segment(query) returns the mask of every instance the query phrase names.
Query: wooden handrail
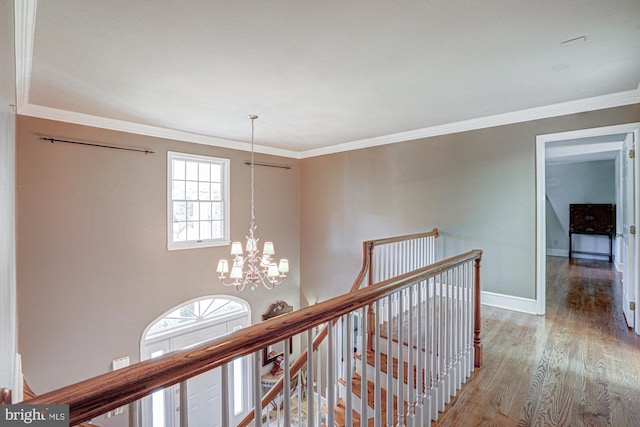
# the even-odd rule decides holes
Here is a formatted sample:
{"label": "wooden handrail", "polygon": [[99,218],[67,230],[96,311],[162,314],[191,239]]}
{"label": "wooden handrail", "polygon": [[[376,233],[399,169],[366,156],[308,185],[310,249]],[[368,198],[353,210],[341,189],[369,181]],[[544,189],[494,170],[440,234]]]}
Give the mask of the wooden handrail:
{"label": "wooden handrail", "polygon": [[370,287],[366,287],[308,307],[256,324],[196,347],[177,351],[114,371],[50,392],[24,402],[28,404],[70,404],[70,424],[77,424],[139,399],[159,389],[168,387],[225,364],[236,358],[254,353],[266,346],[306,331],[311,328],[337,319],[341,316],[391,294],[416,282],[428,279],[468,261],[481,258],[482,251],[474,250]]}
{"label": "wooden handrail", "polygon": [[393,243],[401,241],[417,239],[427,237],[432,237],[439,238],[439,231],[436,227],[433,230],[426,232],[394,237],[378,239],[369,241],[364,244],[369,243],[375,246],[380,246],[380,245]]}
{"label": "wooden handrail", "polygon": [[11,404],[12,402],[12,392],[10,389],[6,388],[0,388],[0,404]]}

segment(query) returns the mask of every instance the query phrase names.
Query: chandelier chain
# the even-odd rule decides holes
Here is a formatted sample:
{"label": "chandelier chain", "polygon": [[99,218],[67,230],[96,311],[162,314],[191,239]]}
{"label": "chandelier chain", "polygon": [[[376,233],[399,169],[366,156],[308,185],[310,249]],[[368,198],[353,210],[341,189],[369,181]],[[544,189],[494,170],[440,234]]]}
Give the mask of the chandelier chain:
{"label": "chandelier chain", "polygon": [[255,164],[254,159],[254,123],[256,118],[257,120],[257,115],[252,115],[248,117],[251,119],[251,222],[252,226],[255,222],[254,211],[254,168]]}

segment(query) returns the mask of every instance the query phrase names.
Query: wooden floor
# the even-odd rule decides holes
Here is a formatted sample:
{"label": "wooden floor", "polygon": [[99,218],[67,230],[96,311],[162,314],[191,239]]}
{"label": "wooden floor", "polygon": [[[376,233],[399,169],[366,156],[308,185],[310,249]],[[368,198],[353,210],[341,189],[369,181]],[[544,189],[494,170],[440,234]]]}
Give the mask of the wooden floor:
{"label": "wooden floor", "polygon": [[483,306],[483,328],[484,362],[454,400],[445,414],[441,414],[436,426],[640,426],[640,338],[628,329],[621,311],[621,288],[620,277],[608,262],[549,257],[547,261],[547,285],[546,316],[536,316]]}

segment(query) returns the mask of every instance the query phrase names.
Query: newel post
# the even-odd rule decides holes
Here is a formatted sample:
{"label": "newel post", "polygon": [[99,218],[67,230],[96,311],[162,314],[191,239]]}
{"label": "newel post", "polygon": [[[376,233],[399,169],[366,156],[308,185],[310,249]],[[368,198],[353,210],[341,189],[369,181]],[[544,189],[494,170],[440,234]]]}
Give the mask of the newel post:
{"label": "newel post", "polygon": [[483,353],[481,337],[481,298],[480,275],[480,267],[482,254],[481,251],[479,257],[474,262],[474,367],[482,367],[482,355]]}
{"label": "newel post", "polygon": [[[363,243],[363,256],[365,257],[368,268],[367,279],[368,281],[367,286],[373,286],[373,256],[374,246],[373,242],[368,241]],[[368,336],[367,345],[367,350],[373,351],[373,339],[375,332],[376,326],[375,313],[373,308],[373,304],[369,304],[367,311]],[[363,366],[366,366],[367,357],[366,353],[362,355],[364,363]],[[366,352],[364,348],[362,352]]]}
{"label": "newel post", "polygon": [[0,388],[0,404],[12,404],[12,393],[10,389],[6,388]]}

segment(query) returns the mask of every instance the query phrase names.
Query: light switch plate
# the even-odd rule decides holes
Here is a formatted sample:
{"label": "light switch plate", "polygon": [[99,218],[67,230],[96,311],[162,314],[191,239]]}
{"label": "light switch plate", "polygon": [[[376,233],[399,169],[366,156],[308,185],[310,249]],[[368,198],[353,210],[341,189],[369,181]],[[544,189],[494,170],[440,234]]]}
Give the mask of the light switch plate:
{"label": "light switch plate", "polygon": [[[112,361],[112,369],[113,371],[129,366],[130,362],[129,356],[126,356],[119,358]],[[105,414],[105,418],[110,418],[116,415],[122,414],[125,410],[125,406],[122,406]]]}

